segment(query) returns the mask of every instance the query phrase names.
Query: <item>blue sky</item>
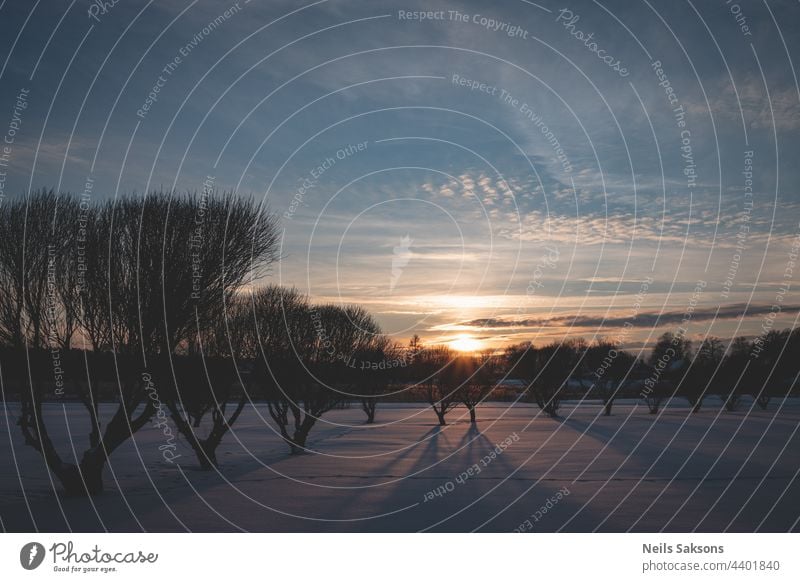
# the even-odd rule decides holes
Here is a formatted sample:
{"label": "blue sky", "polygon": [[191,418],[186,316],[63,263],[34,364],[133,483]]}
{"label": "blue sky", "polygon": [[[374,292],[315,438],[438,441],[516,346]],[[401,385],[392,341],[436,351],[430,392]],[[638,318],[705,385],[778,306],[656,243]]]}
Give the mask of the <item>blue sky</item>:
{"label": "blue sky", "polygon": [[[795,289],[800,266],[789,266],[800,229],[799,163],[800,97],[795,66],[800,60],[800,8],[796,2],[570,2],[296,2],[120,1],[103,12],[90,2],[4,1],[0,10],[0,133],[10,126],[21,90],[27,91],[11,147],[2,196],[20,196],[30,188],[49,187],[80,193],[91,178],[95,199],[162,188],[198,191],[210,175],[218,188],[256,197],[282,217],[284,257],[269,279],[308,291],[315,299],[365,304],[399,341],[417,332],[429,341],[445,341],[463,333],[494,346],[530,338],[538,342],[578,335],[616,337],[635,348],[686,322],[690,337],[753,335],[765,328],[794,326],[800,300]],[[423,21],[408,13],[435,11]],[[744,174],[752,166],[752,193]]]}

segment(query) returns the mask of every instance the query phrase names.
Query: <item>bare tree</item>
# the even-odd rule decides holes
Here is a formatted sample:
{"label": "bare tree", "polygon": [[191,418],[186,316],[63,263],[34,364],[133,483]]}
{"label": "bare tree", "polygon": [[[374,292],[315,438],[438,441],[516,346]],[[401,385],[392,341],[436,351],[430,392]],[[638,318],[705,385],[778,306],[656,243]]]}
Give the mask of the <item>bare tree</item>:
{"label": "bare tree", "polygon": [[665,332],[653,347],[648,364],[651,370],[649,377],[645,381],[645,388],[642,395],[648,407],[650,414],[656,414],[660,408],[664,400],[676,391],[678,384],[683,376],[688,365],[691,351],[691,342],[681,335]]}
{"label": "bare tree", "polygon": [[625,351],[615,342],[601,340],[585,349],[583,364],[584,373],[581,377],[582,385],[586,377],[591,384],[590,388],[597,392],[602,400],[606,417],[610,415],[615,400],[624,389],[626,384],[640,377],[639,364],[633,355]]}
{"label": "bare tree", "polygon": [[253,313],[259,353],[253,377],[266,399],[269,412],[293,454],[305,451],[308,435],[315,424],[324,414],[352,396],[359,377],[358,372],[349,365],[353,360],[353,354],[370,353],[383,341],[379,326],[365,310],[356,306],[311,305],[306,297],[295,290],[271,286],[257,290],[253,296]]}
{"label": "bare tree", "polygon": [[[77,366],[67,366],[67,351],[73,331],[67,329],[75,312],[68,314],[63,304],[71,291],[67,286],[72,277],[64,271],[75,269],[68,249],[75,226],[74,199],[64,196],[60,197],[51,192],[39,191],[4,207],[1,229],[5,248],[1,255],[4,291],[9,291],[4,307],[3,328],[19,356],[25,358],[28,372],[21,377],[20,398],[21,412],[18,422],[26,442],[42,454],[48,467],[59,479],[70,495],[102,490],[100,473],[91,455],[85,454],[79,466],[63,461],[47,431],[42,412],[45,397],[64,394],[66,385],[82,386]],[[90,434],[91,443],[97,441],[97,432],[93,429]],[[110,442],[109,447],[113,449],[118,443]],[[60,323],[64,325],[62,333],[58,332]]]}
{"label": "bare tree", "polygon": [[[207,470],[214,468],[218,464],[216,452],[224,436],[237,420],[248,401],[248,396],[239,380],[240,376],[234,358],[203,355],[174,356],[160,363],[158,377],[173,421],[177,429],[184,437],[195,453],[201,468]],[[210,426],[204,430],[202,423],[205,416],[210,416]]]}
{"label": "bare tree", "polygon": [[507,352],[507,357],[511,366],[511,372],[524,380],[528,386],[529,394],[543,412],[551,417],[557,417],[562,395],[570,379],[577,369],[581,353],[585,348],[585,342],[569,340],[560,343],[555,342],[537,349],[528,343],[512,346]]}
{"label": "bare tree", "polygon": [[[202,469],[209,470],[218,465],[216,451],[225,435],[239,418],[250,398],[243,380],[243,373],[249,372],[249,364],[253,356],[251,348],[243,338],[248,321],[249,300],[241,295],[231,301],[214,326],[209,326],[198,334],[196,341],[190,342],[185,354],[160,358],[158,362],[158,377],[171,418],[194,452]],[[209,427],[202,426],[207,417],[210,423]]]}
{"label": "bare tree", "polygon": [[798,367],[796,356],[800,342],[797,329],[782,331],[772,330],[754,339],[750,352],[749,375],[746,388],[761,409],[766,410],[772,396],[787,396],[797,375]]}
{"label": "bare tree", "polygon": [[40,349],[58,345],[68,346],[69,339],[74,331],[74,314],[66,314],[60,302],[64,290],[64,282],[72,273],[69,263],[69,250],[74,239],[73,226],[77,208],[76,200],[69,196],[59,196],[51,191],[37,191],[24,198],[3,205],[0,209],[0,233],[3,243],[0,247],[0,283],[3,291],[0,295],[0,340],[17,348],[25,346]]}
{"label": "bare tree", "polygon": [[435,413],[440,426],[446,425],[446,414],[460,403],[457,392],[463,372],[454,365],[456,357],[453,351],[446,347],[440,346],[419,350],[409,371],[415,391],[420,392]]}
{"label": "bare tree", "polygon": [[725,350],[722,341],[714,337],[708,337],[701,342],[687,371],[680,384],[683,395],[687,398],[693,413],[699,412],[704,398],[708,392],[713,393],[719,380],[717,373],[723,358]]}
{"label": "bare tree", "polygon": [[498,357],[489,350],[476,356],[461,356],[454,362],[456,369],[460,370],[460,382],[456,390],[457,399],[469,410],[471,424],[477,423],[476,411],[477,405],[485,401],[499,379],[501,366]]}
{"label": "bare tree", "polygon": [[18,201],[0,205],[0,264],[0,333],[0,343],[15,349],[21,349],[25,343],[24,306],[23,296],[25,287],[24,274],[24,248],[27,205]]}
{"label": "bare tree", "polygon": [[740,404],[743,387],[750,383],[750,378],[747,377],[751,350],[751,343],[744,337],[735,337],[728,351],[725,355],[720,369],[718,386],[720,397],[723,401],[725,409],[731,412],[737,410]]}
{"label": "bare tree", "polygon": [[[216,450],[224,436],[240,415],[249,399],[239,367],[256,355],[254,345],[245,332],[250,319],[249,298],[236,294],[243,283],[262,275],[277,258],[277,232],[274,216],[264,213],[248,200],[227,196],[207,195],[196,202],[189,197],[170,201],[170,220],[179,234],[174,235],[167,268],[172,274],[165,283],[172,290],[164,299],[164,311],[167,315],[169,350],[160,360],[159,378],[172,420],[195,452],[202,468],[209,469],[217,465]],[[203,416],[210,412],[211,425],[204,437],[200,432]],[[176,362],[171,354],[180,347],[187,353]],[[238,400],[229,412],[233,397]]]}
{"label": "bare tree", "polygon": [[403,350],[396,344],[383,337],[376,337],[374,346],[364,351],[355,353],[351,360],[346,364],[353,369],[352,380],[353,389],[359,396],[361,407],[367,418],[366,424],[374,424],[376,411],[379,400],[386,392],[389,386],[400,377],[401,364],[405,364]]}

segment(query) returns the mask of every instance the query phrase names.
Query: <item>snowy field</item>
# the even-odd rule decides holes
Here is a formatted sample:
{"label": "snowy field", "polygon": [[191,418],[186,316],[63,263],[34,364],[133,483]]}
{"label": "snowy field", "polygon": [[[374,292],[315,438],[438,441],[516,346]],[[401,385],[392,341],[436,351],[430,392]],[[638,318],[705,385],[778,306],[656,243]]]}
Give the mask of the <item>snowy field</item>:
{"label": "snowy field", "polygon": [[[315,452],[292,457],[273,431],[265,407],[247,408],[219,449],[220,471],[201,472],[190,449],[179,441],[176,464],[165,462],[158,448],[165,442],[163,432],[149,424],[113,453],[105,473],[106,493],[90,500],[57,497],[41,456],[24,443],[14,422],[17,406],[11,403],[0,419],[0,514],[5,531],[442,531],[732,531],[797,531],[800,512],[800,401],[773,401],[767,411],[752,409],[748,400],[737,413],[721,411],[717,398],[710,398],[700,414],[690,415],[684,401],[675,402],[656,417],[635,401],[620,403],[610,417],[600,416],[599,405],[562,406],[562,420],[544,418],[530,405],[489,404],[478,409],[478,430],[471,428],[460,407],[448,416],[449,425],[440,429],[431,410],[418,405],[384,405],[378,408],[378,424],[366,427],[359,407],[331,412],[312,431],[310,445]],[[50,433],[65,459],[74,458],[71,439],[80,453],[86,445],[87,419],[79,404],[46,406]],[[511,443],[494,452],[496,443]]]}

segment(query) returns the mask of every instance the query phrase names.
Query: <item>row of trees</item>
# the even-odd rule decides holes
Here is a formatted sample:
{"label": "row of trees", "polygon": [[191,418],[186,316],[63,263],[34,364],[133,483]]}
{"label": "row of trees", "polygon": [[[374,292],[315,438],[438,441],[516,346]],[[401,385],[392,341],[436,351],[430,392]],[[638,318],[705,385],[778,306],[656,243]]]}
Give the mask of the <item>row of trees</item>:
{"label": "row of trees", "polygon": [[398,374],[405,383],[411,386],[412,393],[422,400],[428,402],[437,417],[440,425],[446,425],[446,414],[458,405],[462,405],[468,409],[471,423],[476,422],[476,407],[490,395],[503,373],[502,360],[490,352],[486,352],[477,356],[459,354],[446,347],[433,347],[426,350],[416,335],[408,348],[410,352],[408,368]]}
{"label": "row of trees", "polygon": [[[278,236],[276,217],[245,198],[206,192],[199,196],[156,193],[143,197],[129,197],[98,204],[52,192],[36,192],[0,207],[0,337],[3,386],[17,386],[21,407],[18,423],[27,444],[35,448],[69,494],[95,494],[103,491],[102,471],[111,453],[156,416],[170,415],[192,446],[207,453],[241,411],[241,401],[227,417],[231,380],[239,375],[232,360],[234,335],[227,333],[228,307],[237,306],[240,288],[265,272],[277,258]],[[46,398],[75,397],[85,406],[90,426],[88,447],[72,463],[51,439],[41,405]],[[199,352],[207,354],[201,374],[194,363],[183,367],[172,356]],[[193,430],[203,415],[211,413],[214,428],[206,438],[198,439]],[[112,416],[104,419],[99,403],[111,400],[116,404]],[[184,376],[193,390],[182,391]]]}
{"label": "row of trees", "polygon": [[[253,285],[278,257],[277,218],[245,198],[206,192],[200,196],[154,193],[142,198],[129,197],[94,205],[70,196],[40,191],[0,207],[0,376],[4,391],[17,391],[21,403],[18,423],[26,443],[36,449],[70,495],[101,493],[103,468],[113,451],[149,423],[165,429],[168,418],[194,451],[202,468],[215,467],[217,447],[252,399],[265,400],[278,431],[294,454],[303,450],[312,427],[324,413],[348,400],[359,398],[370,421],[374,420],[376,401],[390,381],[385,368],[396,365],[401,354],[366,311],[356,306],[315,305],[294,289]],[[73,463],[51,439],[42,403],[63,398],[75,399],[83,404],[89,420],[88,446]],[[110,401],[116,406],[109,418],[99,406]]]}
{"label": "row of trees", "polygon": [[791,356],[800,352],[800,329],[769,332],[751,340],[738,336],[727,346],[720,338],[708,337],[695,346],[684,336],[668,332],[660,337],[649,354],[638,358],[613,342],[602,340],[589,345],[581,339],[549,344],[539,348],[526,344],[512,346],[505,354],[509,375],[524,379],[530,397],[548,416],[557,416],[561,400],[567,395],[603,400],[605,414],[610,415],[616,397],[641,397],[646,403],[651,414],[656,414],[667,399],[677,396],[686,397],[694,412],[699,412],[706,396],[719,396],[728,410],[737,410],[743,395],[749,395],[765,410],[772,396],[788,394],[793,388],[800,369],[800,362]]}
{"label": "row of trees", "polygon": [[[514,345],[499,353],[490,351],[475,355],[466,355],[438,345],[424,346],[416,335],[405,348],[392,343],[375,331],[375,340],[356,357],[362,368],[366,358],[373,362],[401,362],[400,366],[387,366],[371,373],[348,376],[346,365],[343,379],[336,370],[328,381],[315,384],[304,393],[295,393],[289,400],[318,403],[304,419],[311,424],[323,413],[348,400],[360,399],[369,424],[374,421],[376,404],[380,398],[406,391],[406,399],[428,402],[441,425],[445,425],[447,413],[462,405],[468,410],[471,423],[476,421],[476,406],[492,397],[493,391],[507,379],[516,379],[522,386],[521,399],[533,402],[548,416],[557,417],[561,401],[567,397],[602,401],[604,413],[610,415],[616,398],[643,398],[651,414],[656,414],[667,400],[674,397],[685,397],[694,413],[699,412],[705,399],[710,396],[719,397],[729,411],[737,410],[743,396],[748,395],[764,410],[772,397],[788,395],[795,387],[800,364],[790,356],[800,350],[800,330],[770,331],[751,340],[736,337],[728,347],[720,338],[709,337],[695,346],[685,337],[668,332],[662,335],[648,354],[637,357],[608,339],[591,343],[578,339],[536,347],[528,343]],[[275,391],[281,386],[297,386],[288,376],[275,383]],[[285,362],[280,368],[296,377]],[[295,442],[302,447],[307,431]],[[277,423],[285,425],[285,420],[273,414]],[[268,403],[276,400],[266,392]],[[295,343],[303,342],[302,332]]]}
{"label": "row of trees", "polygon": [[260,352],[254,355],[254,366],[251,382],[255,393],[266,400],[270,416],[293,453],[304,451],[309,432],[322,415],[340,404],[353,399],[360,399],[370,422],[374,420],[377,397],[384,392],[390,381],[385,366],[395,355],[396,349],[381,332],[376,322],[363,308],[355,306],[313,305],[296,290],[272,286],[258,290],[253,296],[253,316],[251,322],[242,322],[240,329],[254,337],[250,343]]}
{"label": "row of trees", "polygon": [[[738,337],[727,351],[720,339],[707,339],[695,349],[682,337],[665,333],[647,358],[636,358],[613,343],[576,340],[542,346],[519,344],[500,353],[460,354],[441,346],[424,346],[416,336],[407,347],[391,342],[366,310],[356,306],[316,305],[296,290],[255,284],[278,258],[277,218],[249,199],[206,192],[199,196],[158,193],[95,204],[51,192],[38,192],[0,207],[0,378],[3,392],[17,390],[20,400],[19,425],[26,443],[36,449],[69,494],[95,494],[103,491],[103,469],[113,451],[150,422],[162,427],[168,418],[193,450],[202,468],[216,467],[216,450],[245,407],[255,399],[265,402],[276,429],[294,454],[305,450],[311,429],[325,413],[352,400],[360,403],[369,423],[374,422],[378,400],[403,392],[429,403],[442,426],[449,411],[462,404],[476,422],[476,408],[506,378],[522,379],[526,396],[550,416],[557,416],[561,400],[578,389],[589,398],[601,398],[609,415],[616,397],[637,394],[656,412],[670,395],[685,395],[697,412],[708,394],[719,394],[729,409],[735,409],[742,395],[751,393],[763,407],[773,393],[785,394],[799,370],[787,353],[797,354],[799,331],[772,332],[750,341]],[[51,440],[42,406],[45,401],[72,397],[83,404],[88,418],[88,447],[73,461]],[[105,415],[99,404],[114,402],[113,413]]]}

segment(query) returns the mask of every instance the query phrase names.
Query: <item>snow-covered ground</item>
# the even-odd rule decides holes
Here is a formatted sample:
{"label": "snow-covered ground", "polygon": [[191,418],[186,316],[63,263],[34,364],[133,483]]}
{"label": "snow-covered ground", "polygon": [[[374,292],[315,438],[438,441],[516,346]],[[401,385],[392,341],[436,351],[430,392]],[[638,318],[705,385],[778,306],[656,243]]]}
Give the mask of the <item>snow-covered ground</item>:
{"label": "snow-covered ground", "polygon": [[[220,471],[202,472],[188,447],[179,441],[176,464],[166,462],[158,448],[166,441],[162,430],[150,425],[114,452],[105,474],[106,493],[90,500],[54,496],[50,477],[39,454],[24,444],[13,419],[18,407],[10,403],[6,414],[0,414],[0,518],[6,531],[236,531],[510,531],[517,529],[532,531],[776,531],[797,530],[800,513],[800,401],[773,401],[768,411],[752,410],[746,400],[739,412],[721,412],[717,398],[710,398],[701,413],[690,415],[683,401],[676,402],[658,416],[650,416],[643,404],[621,402],[610,417],[601,416],[598,405],[563,405],[561,420],[542,417],[534,406],[493,403],[479,408],[477,431],[470,426],[461,407],[447,416],[450,424],[440,429],[431,410],[418,405],[382,405],[375,426],[365,426],[359,407],[329,412],[311,433],[312,453],[292,457],[274,433],[264,406],[247,409],[219,448]],[[46,408],[51,435],[67,460],[86,447],[86,414],[79,404],[50,404]]]}

